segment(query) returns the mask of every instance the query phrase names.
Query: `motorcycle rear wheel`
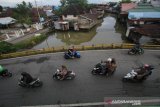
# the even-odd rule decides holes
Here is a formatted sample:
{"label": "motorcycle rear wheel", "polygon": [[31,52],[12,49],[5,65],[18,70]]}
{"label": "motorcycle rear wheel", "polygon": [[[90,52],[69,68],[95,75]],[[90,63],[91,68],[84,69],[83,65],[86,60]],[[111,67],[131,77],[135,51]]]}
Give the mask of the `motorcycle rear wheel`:
{"label": "motorcycle rear wheel", "polygon": [[8,72],[7,73],[7,77],[12,77],[12,73]]}
{"label": "motorcycle rear wheel", "polygon": [[42,86],[43,82],[42,84],[42,81],[38,81],[40,82],[36,82],[33,86],[34,87],[38,87]]}

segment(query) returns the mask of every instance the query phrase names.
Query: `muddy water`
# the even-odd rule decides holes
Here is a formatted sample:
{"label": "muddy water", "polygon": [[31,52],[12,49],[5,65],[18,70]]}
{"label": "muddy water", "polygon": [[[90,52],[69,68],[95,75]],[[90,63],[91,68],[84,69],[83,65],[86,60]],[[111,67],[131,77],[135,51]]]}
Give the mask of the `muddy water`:
{"label": "muddy water", "polygon": [[125,38],[124,37],[125,33],[124,32],[124,27],[116,22],[116,19],[114,15],[108,14],[103,19],[102,23],[96,26],[92,29],[90,31],[80,32],[73,31],[61,32],[56,32],[52,34],[45,40],[41,43],[35,46],[34,49],[38,49],[48,47],[66,46],[81,45],[90,45],[95,44],[112,43],[122,43],[126,42]]}

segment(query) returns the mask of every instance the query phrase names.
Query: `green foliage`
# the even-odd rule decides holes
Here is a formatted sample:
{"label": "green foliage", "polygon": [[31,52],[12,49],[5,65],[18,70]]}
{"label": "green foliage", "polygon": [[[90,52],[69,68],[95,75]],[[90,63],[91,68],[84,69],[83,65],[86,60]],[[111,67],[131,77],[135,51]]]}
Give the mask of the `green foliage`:
{"label": "green foliage", "polygon": [[0,53],[2,54],[6,53],[15,52],[17,49],[15,46],[7,42],[3,41],[1,42],[0,43]]}
{"label": "green foliage", "polygon": [[132,1],[130,0],[123,0],[120,2],[125,3],[130,3]]}
{"label": "green foliage", "polygon": [[36,45],[37,44],[45,40],[48,36],[43,34],[42,34],[39,36],[33,37],[27,40],[22,41],[13,45],[14,44],[9,43],[4,41],[0,42],[0,54],[4,54],[14,52],[21,50],[29,49]]}
{"label": "green foliage", "polygon": [[33,37],[27,40],[25,40],[15,44],[15,48],[16,47],[19,49],[28,49],[32,48],[32,47],[46,39],[48,36],[43,34],[42,34],[39,36]]}
{"label": "green foliage", "polygon": [[28,25],[32,24],[31,18],[30,15],[31,17],[31,12],[32,4],[30,3],[27,4],[24,0],[21,4],[17,4],[16,8],[14,9],[14,13],[13,17],[19,21],[19,22],[23,24],[23,23],[30,24]]}
{"label": "green foliage", "polygon": [[57,11],[55,12],[58,14],[68,14],[68,12],[72,12],[74,14],[80,14],[78,13],[83,12],[87,7],[88,9],[88,1],[86,0],[62,0],[60,1],[61,5],[60,9]]}

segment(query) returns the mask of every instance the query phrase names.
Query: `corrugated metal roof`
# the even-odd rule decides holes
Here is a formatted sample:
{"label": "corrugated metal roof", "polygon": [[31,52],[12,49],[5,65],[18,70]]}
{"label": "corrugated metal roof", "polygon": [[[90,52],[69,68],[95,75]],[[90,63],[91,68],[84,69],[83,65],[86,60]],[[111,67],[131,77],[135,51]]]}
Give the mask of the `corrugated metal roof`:
{"label": "corrugated metal roof", "polygon": [[147,18],[160,18],[160,12],[129,12],[128,17],[130,19],[134,19]]}
{"label": "corrugated metal roof", "polygon": [[148,18],[160,18],[160,8],[156,8],[150,5],[140,5],[135,8],[128,11],[128,17],[129,19],[133,19]]}
{"label": "corrugated metal roof", "polygon": [[16,19],[9,17],[3,17],[5,18],[0,18],[0,24],[5,25],[15,23]]}

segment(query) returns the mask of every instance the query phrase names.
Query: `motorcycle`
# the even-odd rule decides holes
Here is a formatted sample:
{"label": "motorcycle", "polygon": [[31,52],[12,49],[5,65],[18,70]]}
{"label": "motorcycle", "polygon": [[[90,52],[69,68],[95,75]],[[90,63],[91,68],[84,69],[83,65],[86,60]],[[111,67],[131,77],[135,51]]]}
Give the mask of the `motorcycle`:
{"label": "motorcycle", "polygon": [[73,51],[73,55],[71,55],[67,52],[64,53],[64,58],[67,59],[80,58],[81,56],[79,52],[75,51],[74,53]]}
{"label": "motorcycle", "polygon": [[42,80],[41,82],[39,78],[37,78],[33,79],[33,81],[27,84],[26,82],[22,81],[22,78],[20,78],[18,84],[20,86],[30,88],[39,87],[43,85]]}
{"label": "motorcycle", "polygon": [[140,55],[144,54],[144,50],[143,49],[139,47],[140,48],[135,48],[135,47],[131,49],[128,51],[129,56],[130,55],[134,55],[139,54]]}
{"label": "motorcycle", "polygon": [[128,73],[124,76],[122,80],[125,82],[127,81],[136,82],[140,82],[146,79],[147,79],[148,76],[152,74],[152,70],[155,68],[151,67],[149,70],[148,69],[144,75],[143,73],[143,75],[139,80],[137,77],[138,73],[137,75],[137,71],[136,73],[134,69],[129,73]]}
{"label": "motorcycle", "polygon": [[[65,77],[64,80],[70,80],[75,78],[75,73],[72,71],[68,71],[68,72]],[[53,78],[57,80],[61,80],[62,76],[60,73],[61,72],[58,68],[57,71],[54,73]]]}
{"label": "motorcycle", "polygon": [[6,68],[2,74],[0,74],[0,76],[5,77],[12,77],[12,73],[10,72],[9,72]]}
{"label": "motorcycle", "polygon": [[102,63],[102,60],[101,63],[96,64],[92,71],[90,72],[94,75],[107,75],[111,74],[110,75],[114,73],[116,69],[116,67],[112,73],[107,72],[106,70],[107,70],[106,64]]}

